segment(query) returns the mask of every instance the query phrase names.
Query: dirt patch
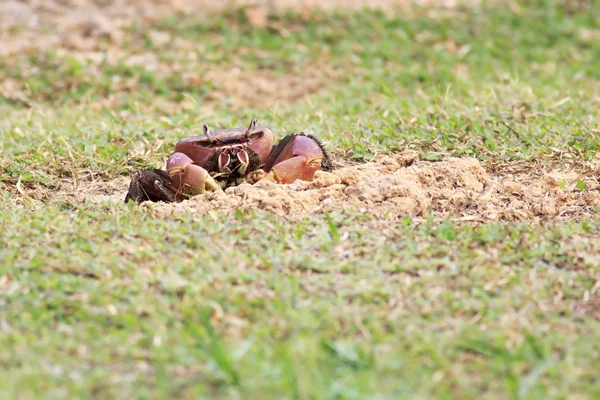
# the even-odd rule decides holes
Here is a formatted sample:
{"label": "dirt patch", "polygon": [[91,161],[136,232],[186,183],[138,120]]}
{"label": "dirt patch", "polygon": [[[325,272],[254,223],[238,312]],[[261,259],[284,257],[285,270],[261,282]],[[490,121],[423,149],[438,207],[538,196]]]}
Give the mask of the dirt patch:
{"label": "dirt patch", "polygon": [[335,71],[326,65],[322,64],[317,67],[309,67],[297,73],[290,73],[278,76],[271,71],[266,70],[249,72],[238,68],[230,70],[211,70],[203,77],[203,81],[212,81],[219,89],[210,93],[209,99],[214,101],[225,100],[229,101],[234,107],[238,106],[259,108],[270,107],[279,102],[292,103],[305,99],[309,95],[321,91],[328,87],[331,82],[338,82]]}
{"label": "dirt patch", "polygon": [[582,314],[584,316],[592,318],[596,320],[596,321],[600,321],[600,296],[597,294],[590,296],[586,296],[586,298],[577,303],[574,308],[575,312]]}
{"label": "dirt patch", "polygon": [[[515,173],[508,166],[503,174],[501,169],[491,176],[475,158],[450,158],[437,162],[421,161],[416,151],[407,150],[396,154],[382,157],[375,161],[362,164],[341,166],[331,172],[318,172],[312,182],[298,181],[289,185],[279,185],[268,182],[231,187],[222,192],[208,193],[177,204],[146,203],[142,206],[161,216],[189,212],[199,215],[215,212],[225,215],[233,215],[239,210],[274,214],[293,220],[299,220],[309,215],[348,211],[363,213],[379,220],[393,220],[407,216],[426,217],[431,210],[438,215],[474,222],[539,220],[554,218],[578,218],[594,216],[600,203],[600,193],[593,181],[574,171],[548,171],[531,170]],[[76,181],[63,179],[57,188],[49,190],[19,188],[20,197],[35,201],[62,200],[74,203],[91,202],[123,202],[129,182],[128,176],[111,181],[91,180],[87,173]]]}
{"label": "dirt patch", "polygon": [[102,202],[115,203],[122,202],[130,182],[130,178],[125,176],[109,181],[95,177],[90,171],[80,171],[77,179],[66,178],[58,180],[57,185],[51,188],[41,185],[29,185],[18,183],[14,185],[6,183],[0,182],[0,192],[10,192],[17,195],[13,199],[15,205],[20,206],[27,202],[32,202],[39,203],[42,207],[44,203],[54,201],[63,201],[74,204],[78,204],[89,202],[97,204]]}
{"label": "dirt patch", "polygon": [[600,193],[595,190],[580,190],[577,186],[577,173],[553,172],[543,174],[536,180],[523,176],[494,177],[489,175],[475,158],[451,158],[438,162],[419,161],[417,152],[405,151],[394,155],[383,157],[375,162],[341,168],[329,173],[319,171],[312,182],[299,182],[289,185],[278,185],[270,183],[246,184],[231,188],[223,192],[205,194],[178,204],[158,204],[146,205],[159,214],[191,212],[202,215],[213,211],[229,215],[239,210],[250,210],[275,214],[292,219],[299,219],[309,215],[345,211],[357,211],[378,219],[391,220],[401,218],[407,215],[424,216],[431,210],[439,215],[451,216],[469,221],[519,221],[560,217],[575,217],[595,214],[594,207],[600,204]]}

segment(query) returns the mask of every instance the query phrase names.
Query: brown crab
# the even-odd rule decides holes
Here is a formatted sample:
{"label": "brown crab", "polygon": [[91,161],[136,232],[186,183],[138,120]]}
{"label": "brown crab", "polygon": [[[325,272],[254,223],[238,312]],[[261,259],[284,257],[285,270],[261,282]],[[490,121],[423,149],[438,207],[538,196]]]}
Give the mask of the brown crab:
{"label": "brown crab", "polygon": [[168,158],[166,171],[158,169],[143,170],[134,174],[124,202],[132,200],[140,203],[147,201],[177,202],[189,197],[209,191],[216,191],[245,182],[272,181],[279,183],[291,183],[298,179],[310,181],[317,170],[331,170],[331,165],[326,151],[317,139],[304,133],[288,135],[273,147],[274,135],[271,129],[265,126],[258,126],[254,118],[247,128],[234,128],[212,132],[207,125],[203,125],[203,134],[186,138],[177,143],[174,153]]}

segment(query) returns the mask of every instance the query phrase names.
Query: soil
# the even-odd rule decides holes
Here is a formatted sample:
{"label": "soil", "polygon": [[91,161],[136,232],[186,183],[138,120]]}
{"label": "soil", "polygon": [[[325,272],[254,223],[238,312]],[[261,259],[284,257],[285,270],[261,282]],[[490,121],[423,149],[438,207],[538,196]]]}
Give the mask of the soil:
{"label": "soil", "polygon": [[491,177],[475,158],[451,158],[438,162],[420,161],[416,151],[405,151],[394,155],[382,157],[375,162],[341,168],[330,173],[319,171],[312,182],[299,181],[290,185],[279,185],[268,182],[251,185],[247,184],[227,189],[222,193],[206,194],[178,204],[151,206],[158,213],[178,213],[189,211],[199,215],[213,211],[228,215],[240,210],[248,210],[271,213],[293,219],[301,219],[308,215],[353,210],[372,216],[376,219],[393,220],[407,216],[426,216],[430,210],[437,214],[467,220],[494,221],[518,221],[554,217],[573,217],[593,213],[592,207],[600,202],[600,193],[594,190],[582,191],[573,187],[578,178],[576,173],[549,172],[534,180],[524,176],[515,176],[500,178]]}
{"label": "soil", "polygon": [[237,68],[225,70],[211,69],[202,79],[212,82],[218,86],[218,90],[211,93],[207,101],[215,101],[227,99],[234,106],[231,108],[240,107],[267,108],[279,103],[292,103],[305,99],[308,95],[319,92],[330,86],[331,82],[339,82],[334,69],[326,65],[322,64],[318,66],[308,66],[298,73],[291,72],[281,76],[276,76],[270,71],[263,70],[259,71],[247,72]]}
{"label": "soil", "polygon": [[[326,213],[352,211],[368,215],[377,220],[394,220],[406,217],[423,218],[431,213],[464,221],[484,222],[489,221],[518,221],[563,218],[579,218],[594,215],[594,207],[600,204],[600,193],[589,180],[586,188],[582,190],[581,183],[585,178],[575,171],[510,170],[496,171],[492,176],[475,158],[449,158],[436,162],[420,160],[417,151],[408,150],[395,154],[381,157],[374,161],[362,164],[341,166],[330,172],[319,171],[311,182],[298,181],[289,185],[280,185],[268,182],[231,187],[222,192],[207,193],[176,204],[146,203],[142,205],[160,216],[189,212],[199,216],[208,214],[233,215],[239,210],[273,214],[293,220],[299,220],[307,216]],[[80,178],[75,186],[74,180],[64,180],[58,189],[47,190],[46,196],[39,190],[20,190],[34,201],[61,200],[73,203],[94,202],[122,203],[129,183],[127,176],[109,182]]]}

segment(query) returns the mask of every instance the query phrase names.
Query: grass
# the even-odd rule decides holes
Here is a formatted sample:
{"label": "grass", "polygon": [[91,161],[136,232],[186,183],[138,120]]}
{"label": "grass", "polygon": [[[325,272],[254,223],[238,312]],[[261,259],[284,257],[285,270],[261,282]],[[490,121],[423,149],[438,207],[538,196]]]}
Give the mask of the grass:
{"label": "grass", "polygon": [[[115,53],[115,59],[89,60],[76,51],[37,52],[0,58],[0,75],[15,81],[26,101],[0,97],[0,387],[5,398],[137,398],[192,397],[321,399],[326,398],[597,398],[600,394],[598,328],[600,309],[598,285],[600,219],[470,224],[437,216],[399,216],[396,221],[380,221],[351,211],[311,216],[297,222],[259,213],[226,217],[215,211],[207,215],[156,216],[152,209],[108,202],[75,202],[47,195],[43,201],[25,200],[20,191],[52,193],[64,178],[84,179],[87,173],[106,181],[145,167],[161,165],[176,141],[204,123],[216,126],[245,125],[251,116],[271,125],[279,134],[305,129],[321,137],[337,158],[364,161],[379,155],[411,147],[432,161],[448,155],[477,157],[486,166],[499,169],[516,161],[547,166],[568,163],[590,170],[599,149],[600,46],[597,9],[568,13],[557,3],[530,2],[515,12],[503,5],[485,7],[485,13],[466,8],[434,13],[424,9],[393,17],[374,12],[276,16],[270,29],[250,29],[242,14],[231,13],[209,22],[171,17],[127,30],[121,43],[98,42],[97,48]],[[209,70],[238,71],[247,82],[239,90],[258,91],[251,78],[261,73],[278,82],[316,67],[335,69],[335,78],[323,80],[323,89],[299,100],[264,108],[244,103],[222,82],[201,80]],[[132,65],[131,57],[155,55],[159,67]],[[157,40],[156,31],[169,33],[169,42]]]}

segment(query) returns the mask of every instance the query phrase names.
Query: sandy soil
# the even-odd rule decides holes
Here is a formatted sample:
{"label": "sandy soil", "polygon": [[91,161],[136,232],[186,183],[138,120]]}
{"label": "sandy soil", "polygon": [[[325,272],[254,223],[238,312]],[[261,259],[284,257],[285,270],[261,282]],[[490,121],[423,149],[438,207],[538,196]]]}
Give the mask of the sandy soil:
{"label": "sandy soil", "polygon": [[[576,182],[587,179],[574,171],[545,171],[532,168],[500,171],[491,176],[475,158],[450,158],[437,162],[419,160],[418,152],[408,150],[389,156],[384,156],[373,162],[342,167],[330,172],[318,172],[312,182],[298,181],[289,185],[279,185],[268,182],[253,185],[245,184],[227,189],[223,192],[208,193],[177,204],[145,203],[142,206],[161,216],[190,212],[200,217],[210,212],[231,216],[239,210],[274,214],[293,220],[298,220],[310,215],[344,211],[352,211],[366,214],[377,220],[396,220],[407,216],[426,217],[431,210],[437,215],[473,222],[498,221],[517,221],[546,219],[579,218],[594,215],[593,206],[600,201],[600,193],[595,182],[587,181],[587,189],[581,191]],[[46,190],[20,188],[21,194],[33,201],[63,200],[75,204],[80,204],[86,201],[116,203],[124,200],[130,178],[124,177],[109,182],[91,179],[86,174],[76,181],[64,179],[58,189]]]}
{"label": "sandy soil", "polygon": [[197,197],[179,204],[151,206],[157,213],[176,213],[188,211],[201,214],[211,211],[230,215],[239,210],[252,210],[271,213],[293,219],[301,219],[308,215],[352,210],[367,214],[377,219],[392,220],[408,216],[426,216],[431,209],[435,214],[476,221],[488,221],[492,220],[515,221],[554,217],[574,217],[592,213],[592,205],[598,203],[600,195],[599,191],[581,191],[576,188],[577,174],[573,172],[548,172],[534,180],[529,174],[499,178],[491,177],[475,158],[451,158],[438,162],[419,161],[417,152],[405,151],[394,155],[383,157],[376,162],[341,168],[330,173],[320,172],[312,182],[297,182],[291,185],[278,185],[270,183],[247,185],[227,189],[224,193],[213,193]]}

